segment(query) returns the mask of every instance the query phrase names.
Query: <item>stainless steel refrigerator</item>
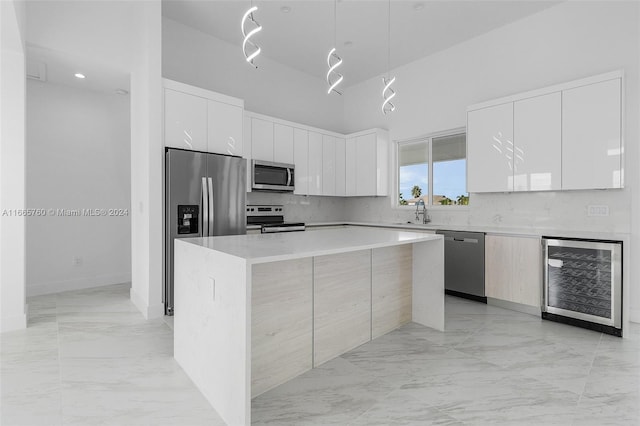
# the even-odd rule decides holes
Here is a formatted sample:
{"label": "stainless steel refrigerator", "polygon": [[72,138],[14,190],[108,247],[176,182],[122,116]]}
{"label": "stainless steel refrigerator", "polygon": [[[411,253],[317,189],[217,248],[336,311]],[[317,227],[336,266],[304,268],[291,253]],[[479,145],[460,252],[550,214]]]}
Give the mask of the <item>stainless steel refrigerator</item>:
{"label": "stainless steel refrigerator", "polygon": [[246,160],[239,157],[221,155],[167,148],[165,156],[165,239],[166,243],[165,258],[165,290],[164,295],[165,311],[166,315],[173,315],[174,297],[173,263],[174,259],[174,239],[196,237],[246,234]]}

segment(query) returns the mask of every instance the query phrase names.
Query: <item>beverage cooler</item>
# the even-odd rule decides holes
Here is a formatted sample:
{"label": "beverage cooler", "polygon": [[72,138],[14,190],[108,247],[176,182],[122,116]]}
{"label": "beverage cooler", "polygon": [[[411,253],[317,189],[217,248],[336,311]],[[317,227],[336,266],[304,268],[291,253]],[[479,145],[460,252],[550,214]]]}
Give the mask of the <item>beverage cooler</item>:
{"label": "beverage cooler", "polygon": [[622,336],[622,243],[618,241],[584,240],[544,237],[543,241],[544,251],[544,282],[542,318],[587,328],[618,336]]}

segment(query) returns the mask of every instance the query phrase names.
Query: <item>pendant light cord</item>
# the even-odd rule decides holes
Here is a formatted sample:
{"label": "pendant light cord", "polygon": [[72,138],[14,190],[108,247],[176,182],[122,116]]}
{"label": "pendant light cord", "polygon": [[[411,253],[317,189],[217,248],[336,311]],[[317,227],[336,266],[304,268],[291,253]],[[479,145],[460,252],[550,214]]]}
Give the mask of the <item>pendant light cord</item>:
{"label": "pendant light cord", "polygon": [[334,47],[337,48],[337,0],[334,0]]}
{"label": "pendant light cord", "polygon": [[390,78],[390,68],[391,36],[391,0],[388,0],[388,78]]}

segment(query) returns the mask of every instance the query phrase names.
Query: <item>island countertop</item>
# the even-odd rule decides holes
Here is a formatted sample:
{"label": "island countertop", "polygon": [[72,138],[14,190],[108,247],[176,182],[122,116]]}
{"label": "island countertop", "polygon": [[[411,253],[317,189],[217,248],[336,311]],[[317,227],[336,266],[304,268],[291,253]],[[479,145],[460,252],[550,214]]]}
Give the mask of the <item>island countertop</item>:
{"label": "island countertop", "polygon": [[269,234],[224,236],[192,238],[177,240],[193,244],[243,259],[252,264],[264,263],[284,260],[341,253],[352,251],[371,249],[442,239],[442,235],[438,235],[402,230],[355,227],[339,229],[329,229],[318,231],[288,232]]}

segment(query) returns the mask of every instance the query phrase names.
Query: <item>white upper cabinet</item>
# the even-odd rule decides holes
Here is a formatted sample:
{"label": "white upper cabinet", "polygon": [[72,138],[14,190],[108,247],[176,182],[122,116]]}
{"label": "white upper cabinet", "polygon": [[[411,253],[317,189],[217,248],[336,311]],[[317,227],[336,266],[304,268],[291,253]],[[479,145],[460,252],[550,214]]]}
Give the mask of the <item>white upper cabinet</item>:
{"label": "white upper cabinet", "polygon": [[346,172],[345,143],[346,143],[344,138],[335,138],[335,196],[346,196]]}
{"label": "white upper cabinet", "polygon": [[513,156],[514,178],[514,191],[528,191],[561,190],[561,95],[557,92],[514,102],[514,149]]}
{"label": "white upper cabinet", "polygon": [[357,168],[356,153],[356,138],[347,138],[345,145],[345,160],[346,164],[345,177],[345,196],[356,196],[356,172]]}
{"label": "white upper cabinet", "polygon": [[499,192],[622,188],[624,183],[623,168],[622,121],[622,73],[617,71],[508,97],[469,107],[467,117],[467,187],[469,192]]}
{"label": "white upper cabinet", "polygon": [[206,152],[208,147],[207,138],[207,99],[167,88],[164,91],[164,121],[165,131],[164,138],[165,146]]}
{"label": "white upper cabinet", "polygon": [[310,131],[308,133],[308,144],[309,154],[308,159],[309,175],[310,179],[309,184],[309,195],[323,195],[323,183],[322,179],[323,175],[323,139],[321,133]]}
{"label": "white upper cabinet", "polygon": [[256,118],[252,118],[252,159],[257,160],[269,161],[274,162],[274,124],[273,122]]}
{"label": "white upper cabinet", "polygon": [[588,189],[619,188],[623,187],[622,164],[621,119],[621,77],[562,91],[562,189]]}
{"label": "white upper cabinet", "polygon": [[377,150],[376,137],[375,133],[368,134],[356,137],[356,195],[376,195],[376,158]]}
{"label": "white upper cabinet", "polygon": [[252,192],[252,166],[251,162],[252,156],[251,154],[252,150],[252,122],[251,117],[244,115],[243,120],[243,126],[244,130],[243,134],[244,140],[244,156],[247,160],[246,175],[247,176],[246,180],[247,192]]}
{"label": "white upper cabinet", "polygon": [[274,123],[274,161],[279,163],[294,164],[294,131],[293,127],[277,123]]}
{"label": "white upper cabinet", "polygon": [[477,192],[505,192],[513,190],[514,145],[513,130],[513,103],[511,102],[467,112],[467,153],[468,157],[467,174],[467,188],[470,193]]}
{"label": "white upper cabinet", "polygon": [[208,152],[239,156],[243,156],[243,108],[237,106],[215,101],[209,100],[207,104],[208,108]]}
{"label": "white upper cabinet", "polygon": [[331,196],[335,195],[335,183],[336,163],[335,159],[336,155],[336,138],[332,136],[324,135],[323,134],[322,139],[323,152],[322,157],[322,195]]}
{"label": "white upper cabinet", "polygon": [[309,184],[311,179],[309,173],[309,153],[308,132],[309,131],[295,128],[293,131],[293,145],[295,173],[294,177],[295,187],[294,194],[303,195],[309,195]]}

